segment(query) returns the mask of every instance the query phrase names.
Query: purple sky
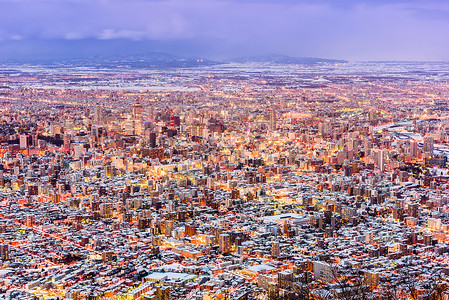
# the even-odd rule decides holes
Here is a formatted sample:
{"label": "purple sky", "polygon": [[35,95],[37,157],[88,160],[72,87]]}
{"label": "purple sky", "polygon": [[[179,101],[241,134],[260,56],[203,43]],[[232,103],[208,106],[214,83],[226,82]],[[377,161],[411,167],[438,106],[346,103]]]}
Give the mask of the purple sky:
{"label": "purple sky", "polygon": [[215,59],[246,55],[276,53],[289,55],[359,60],[449,60],[449,1],[387,0],[270,0],[137,0],[0,0],[0,49],[0,56],[6,57],[21,47],[42,51],[48,45],[74,45],[87,53],[92,46],[97,50],[118,42],[126,53],[125,45],[149,51],[164,51],[177,54],[200,55]]}

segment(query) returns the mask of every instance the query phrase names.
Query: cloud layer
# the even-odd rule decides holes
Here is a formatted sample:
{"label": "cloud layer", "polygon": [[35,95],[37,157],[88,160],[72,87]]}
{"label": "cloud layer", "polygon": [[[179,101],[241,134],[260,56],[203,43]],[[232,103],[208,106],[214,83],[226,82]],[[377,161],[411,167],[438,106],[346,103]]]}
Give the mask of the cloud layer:
{"label": "cloud layer", "polygon": [[226,57],[274,52],[298,56],[330,57],[357,60],[449,60],[449,40],[446,36],[449,31],[449,5],[446,1],[356,0],[340,1],[330,0],[170,0],[0,0],[0,43],[6,44],[21,41],[65,40],[69,42],[84,40],[106,41],[119,39],[135,43],[146,43],[171,45],[173,52],[181,54],[184,50],[214,57]]}

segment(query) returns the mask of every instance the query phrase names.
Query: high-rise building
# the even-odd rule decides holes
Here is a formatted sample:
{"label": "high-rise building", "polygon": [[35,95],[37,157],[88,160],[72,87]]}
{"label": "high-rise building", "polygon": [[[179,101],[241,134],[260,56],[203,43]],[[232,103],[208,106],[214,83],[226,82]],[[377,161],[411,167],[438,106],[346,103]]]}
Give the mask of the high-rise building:
{"label": "high-rise building", "polygon": [[333,266],[330,264],[320,261],[314,261],[313,263],[314,277],[316,280],[321,280],[327,282],[331,282],[335,280],[335,273],[333,270]]}
{"label": "high-rise building", "polygon": [[172,220],[166,220],[165,223],[165,235],[167,236],[171,236],[172,234],[173,229],[174,231],[174,221]]}
{"label": "high-rise building", "polygon": [[84,145],[81,143],[77,143],[74,147],[74,158],[77,159],[81,158],[84,154]]}
{"label": "high-rise building", "polygon": [[154,132],[150,132],[149,137],[149,144],[150,148],[156,148],[156,133]]}
{"label": "high-rise building", "polygon": [[70,152],[71,144],[71,138],[69,134],[64,134],[63,139],[63,151],[66,152]]}
{"label": "high-rise building", "polygon": [[186,224],[185,227],[185,235],[188,236],[194,236],[196,233],[196,229],[194,225],[190,225]]}
{"label": "high-rise building", "polygon": [[158,286],[156,290],[156,300],[169,300],[170,298],[170,287],[166,286]]}
{"label": "high-rise building", "polygon": [[102,124],[104,120],[103,116],[103,112],[101,107],[96,107],[94,113],[94,123],[98,124]]}
{"label": "high-rise building", "polygon": [[8,260],[9,256],[9,245],[5,244],[0,244],[0,258],[3,260]]}
{"label": "high-rise building", "polygon": [[29,138],[30,136],[26,134],[22,134],[19,136],[20,148],[21,149],[27,149],[29,146]]}
{"label": "high-rise building", "polygon": [[280,254],[280,246],[279,242],[274,242],[273,241],[272,246],[271,252],[272,256],[278,257]]}
{"label": "high-rise building", "polygon": [[38,147],[38,134],[36,133],[32,135],[32,145],[34,148]]}
{"label": "high-rise building", "polygon": [[74,123],[73,119],[68,119],[64,120],[64,131],[67,132],[73,131],[74,127]]}
{"label": "high-rise building", "polygon": [[139,103],[134,103],[131,108],[132,109],[131,116],[131,120],[133,121],[134,129],[134,134],[139,135],[141,135],[143,132],[143,115],[142,113],[143,109],[141,104]]}
{"label": "high-rise building", "polygon": [[151,106],[148,109],[148,120],[150,121],[154,121],[154,108],[155,107]]}
{"label": "high-rise building", "polygon": [[416,218],[418,217],[419,211],[419,204],[417,203],[412,203],[408,205],[408,212],[409,216]]}
{"label": "high-rise building", "polygon": [[271,131],[275,131],[276,129],[276,124],[277,126],[276,121],[277,123],[276,116],[276,112],[273,108],[270,112],[269,119],[269,130]]}
{"label": "high-rise building", "polygon": [[365,271],[364,274],[365,283],[369,286],[372,287],[376,287],[379,283],[379,274],[376,272],[369,271]]}
{"label": "high-rise building", "polygon": [[35,222],[35,216],[33,215],[26,215],[26,219],[25,220],[26,226],[30,227],[34,226]]}
{"label": "high-rise building", "polygon": [[423,138],[425,139],[424,140],[423,151],[426,153],[433,155],[434,147],[434,138],[431,136],[427,136]]}
{"label": "high-rise building", "polygon": [[380,150],[379,153],[379,168],[381,172],[383,172],[385,168],[385,155],[384,150]]}
{"label": "high-rise building", "polygon": [[180,126],[180,117],[178,116],[172,115],[170,118],[170,126],[172,126],[176,127]]}
{"label": "high-rise building", "polygon": [[415,140],[411,140],[410,143],[410,155],[414,158],[416,158],[418,155],[418,142]]}
{"label": "high-rise building", "polygon": [[282,289],[286,288],[292,283],[294,279],[294,275],[292,271],[293,270],[286,270],[278,272],[278,280],[279,288],[283,288]]}
{"label": "high-rise building", "polygon": [[92,126],[91,131],[92,138],[93,138],[95,142],[98,142],[100,135],[100,130],[98,126]]}
{"label": "high-rise building", "polygon": [[113,213],[113,204],[111,203],[103,203],[99,205],[100,215],[105,218],[108,218],[112,217]]}
{"label": "high-rise building", "polygon": [[144,130],[143,129],[144,127],[143,122],[138,120],[134,120],[134,133],[137,135],[142,135]]}
{"label": "high-rise building", "polygon": [[56,134],[60,134],[61,132],[61,125],[57,124],[51,124],[50,127],[50,134],[51,136],[55,136]]}
{"label": "high-rise building", "polygon": [[149,218],[140,218],[138,221],[138,229],[141,230],[148,228],[152,227],[151,226],[151,219]]}
{"label": "high-rise building", "polygon": [[139,103],[135,103],[131,105],[132,113],[132,119],[135,120],[143,120],[142,112],[143,110],[142,105]]}
{"label": "high-rise building", "polygon": [[231,238],[229,234],[220,234],[219,237],[219,249],[220,253],[226,253],[230,252],[231,246]]}
{"label": "high-rise building", "polygon": [[318,133],[323,136],[328,134],[330,130],[330,126],[328,125],[331,125],[327,122],[320,122],[318,125]]}
{"label": "high-rise building", "polygon": [[130,118],[127,118],[123,123],[123,128],[125,135],[134,135],[135,133],[135,121]]}

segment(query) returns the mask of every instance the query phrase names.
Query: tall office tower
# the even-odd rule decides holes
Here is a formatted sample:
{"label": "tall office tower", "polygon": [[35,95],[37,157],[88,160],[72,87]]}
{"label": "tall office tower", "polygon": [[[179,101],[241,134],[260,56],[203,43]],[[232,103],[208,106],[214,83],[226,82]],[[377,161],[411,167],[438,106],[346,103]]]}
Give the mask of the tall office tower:
{"label": "tall office tower", "polygon": [[132,119],[134,120],[138,120],[142,121],[143,119],[142,113],[143,109],[141,104],[139,103],[134,103],[131,108],[132,110]]}
{"label": "tall office tower", "polygon": [[131,118],[134,123],[134,133],[138,135],[141,135],[143,132],[143,115],[142,113],[143,109],[141,104],[139,103],[134,103],[131,108],[132,110],[131,114]]}
{"label": "tall office tower", "polygon": [[77,143],[74,147],[74,158],[77,159],[81,158],[84,154],[84,147],[83,143]]}
{"label": "tall office tower", "polygon": [[60,134],[61,132],[61,125],[59,124],[51,124],[50,127],[50,134],[51,136],[55,136],[56,134]]}
{"label": "tall office tower", "polygon": [[219,237],[219,249],[220,253],[226,253],[230,252],[231,244],[230,234],[220,234]]}
{"label": "tall office tower", "polygon": [[38,136],[37,131],[36,133],[32,135],[32,146],[35,148],[39,147],[38,146]]}
{"label": "tall office tower", "polygon": [[271,252],[272,256],[278,257],[280,254],[280,246],[279,242],[273,242]]}
{"label": "tall office tower", "polygon": [[325,135],[328,133],[328,128],[327,123],[323,122],[320,122],[318,125],[318,133],[324,136]]}
{"label": "tall office tower", "polygon": [[73,130],[74,130],[74,120],[72,119],[67,119],[65,120],[64,121],[64,128],[65,128],[64,130],[65,132],[69,132]]}
{"label": "tall office tower", "polygon": [[185,236],[194,236],[196,233],[196,229],[194,225],[192,225],[186,224],[185,227]]}
{"label": "tall office tower", "polygon": [[3,260],[7,260],[9,257],[9,245],[5,244],[0,244],[0,258]]}
{"label": "tall office tower", "polygon": [[91,131],[91,135],[92,137],[95,142],[98,142],[99,138],[99,127],[95,126],[92,126]]}
{"label": "tall office tower", "polygon": [[414,158],[416,158],[418,155],[418,142],[415,140],[411,140],[410,143],[410,155]]}
{"label": "tall office tower", "polygon": [[269,130],[271,131],[275,131],[276,129],[276,112],[273,108],[270,112],[269,123]]}
{"label": "tall office tower", "polygon": [[122,123],[123,129],[126,135],[134,135],[135,132],[133,131],[135,130],[134,121],[130,118],[128,118]]}
{"label": "tall office tower", "polygon": [[433,156],[434,144],[434,138],[431,136],[428,136],[424,137],[424,143],[423,150],[425,153],[432,154]]}
{"label": "tall office tower", "polygon": [[148,120],[153,121],[154,121],[154,107],[152,106],[151,105],[148,109]]}
{"label": "tall office tower", "polygon": [[105,218],[111,218],[113,215],[113,204],[111,203],[102,203],[98,205],[100,206],[99,207],[100,215]]}
{"label": "tall office tower", "polygon": [[103,119],[103,112],[101,107],[96,107],[94,113],[94,122],[97,124],[102,124],[104,120]]}
{"label": "tall office tower", "polygon": [[142,135],[144,126],[143,127],[143,122],[138,120],[135,120],[133,121],[134,125],[134,133],[137,135]]}
{"label": "tall office tower", "polygon": [[165,223],[165,235],[168,236],[172,236],[172,233],[174,229],[174,221],[172,220],[166,220]]}
{"label": "tall office tower", "polygon": [[385,169],[386,150],[379,150],[378,155],[378,166],[380,171],[383,172]]}
{"label": "tall office tower", "polygon": [[179,127],[180,125],[180,117],[178,116],[172,115],[170,118],[170,126],[174,126]]}
{"label": "tall office tower", "polygon": [[347,144],[348,150],[348,151],[352,151],[356,150],[357,146],[357,141],[353,139],[350,139]]}
{"label": "tall office tower", "polygon": [[156,148],[156,133],[154,132],[150,132],[149,137],[149,144],[150,148]]}
{"label": "tall office tower", "polygon": [[71,144],[71,138],[69,134],[64,134],[63,139],[63,151],[66,152],[70,152]]}
{"label": "tall office tower", "polygon": [[25,134],[21,134],[19,137],[20,145],[20,149],[27,149],[29,145],[29,135]]}

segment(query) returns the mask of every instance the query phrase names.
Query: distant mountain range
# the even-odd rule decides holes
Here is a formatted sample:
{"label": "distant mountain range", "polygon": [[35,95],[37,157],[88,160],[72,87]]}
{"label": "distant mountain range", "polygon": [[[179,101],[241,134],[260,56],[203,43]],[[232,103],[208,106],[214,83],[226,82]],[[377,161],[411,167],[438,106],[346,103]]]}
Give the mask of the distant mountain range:
{"label": "distant mountain range", "polygon": [[59,65],[63,64],[89,66],[104,68],[126,67],[133,68],[179,68],[205,66],[217,65],[231,62],[238,63],[261,63],[284,64],[295,64],[308,65],[330,63],[348,63],[344,60],[339,60],[318,58],[300,57],[293,57],[277,54],[273,54],[249,57],[244,57],[232,59],[225,61],[215,61],[202,58],[177,56],[168,53],[158,52],[148,52],[148,53],[133,55],[111,55],[101,56],[73,57],[68,58],[60,57],[55,58],[42,56],[38,57],[25,57],[13,59],[3,60],[3,63],[27,63],[49,65]]}
{"label": "distant mountain range", "polygon": [[293,57],[284,55],[276,54],[267,54],[269,55],[264,55],[248,57],[243,57],[231,59],[232,62],[247,63],[255,62],[256,63],[263,63],[286,64],[297,64],[306,65],[315,64],[332,63],[330,64],[337,63],[349,63],[345,60],[327,59],[320,58],[302,57]]}
{"label": "distant mountain range", "polygon": [[[105,66],[128,66],[132,68],[179,68],[188,67],[207,66],[219,64],[221,62],[216,62],[208,59],[192,57],[183,57],[161,52],[150,52],[139,55],[100,57],[97,58],[96,63]],[[95,63],[92,59],[90,63]]]}
{"label": "distant mountain range", "polygon": [[182,57],[160,52],[148,52],[148,53],[137,55],[115,55],[97,56],[75,57],[47,57],[43,56],[37,57],[24,57],[5,60],[0,60],[0,63],[25,64],[58,65],[62,65],[87,66],[103,68],[127,67],[132,68],[177,68],[203,66],[220,64],[222,62],[216,62],[202,58]]}

